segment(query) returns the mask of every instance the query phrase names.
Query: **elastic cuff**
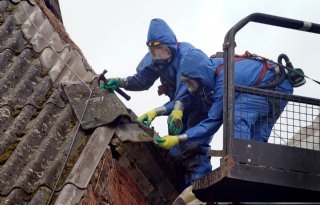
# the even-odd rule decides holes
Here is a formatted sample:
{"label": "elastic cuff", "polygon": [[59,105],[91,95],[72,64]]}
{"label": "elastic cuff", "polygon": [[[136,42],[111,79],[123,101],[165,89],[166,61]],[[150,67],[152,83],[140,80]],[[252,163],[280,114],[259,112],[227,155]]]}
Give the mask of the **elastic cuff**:
{"label": "elastic cuff", "polygon": [[126,78],[119,78],[120,83],[120,87],[125,88],[127,88],[128,84],[128,82]]}
{"label": "elastic cuff", "polygon": [[177,136],[179,140],[179,142],[183,142],[188,140],[188,138],[187,134],[181,134]]}
{"label": "elastic cuff", "polygon": [[161,106],[163,107],[159,107],[155,109],[158,116],[163,114],[167,112],[165,111],[167,111],[165,106]]}
{"label": "elastic cuff", "polygon": [[183,111],[184,109],[184,104],[180,101],[175,101],[174,108],[172,109],[176,110],[180,110]]}

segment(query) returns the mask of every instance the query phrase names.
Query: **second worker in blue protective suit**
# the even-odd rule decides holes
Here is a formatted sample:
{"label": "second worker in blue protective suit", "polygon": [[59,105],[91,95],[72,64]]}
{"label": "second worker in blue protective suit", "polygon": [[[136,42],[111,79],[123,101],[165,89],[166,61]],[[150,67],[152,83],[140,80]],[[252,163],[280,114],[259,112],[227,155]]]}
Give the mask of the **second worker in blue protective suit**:
{"label": "second worker in blue protective suit", "polygon": [[[132,91],[140,91],[149,89],[159,77],[162,84],[158,89],[159,94],[166,94],[170,100],[162,106],[152,110],[137,118],[136,120],[149,126],[155,117],[161,115],[169,115],[168,122],[169,134],[179,134],[183,132],[188,128],[195,126],[202,120],[206,118],[209,106],[200,100],[196,100],[191,103],[190,99],[190,95],[185,84],[180,81],[182,66],[182,62],[192,53],[202,53],[201,51],[190,44],[185,42],[178,42],[174,33],[164,20],[160,19],[153,19],[150,23],[147,40],[147,44],[149,51],[144,57],[138,65],[136,74],[123,78],[116,78],[108,79],[108,84],[104,87],[113,90],[119,87]],[[173,156],[179,166],[181,165],[181,179],[185,184],[181,185],[181,189],[183,189],[198,177],[203,175],[211,170],[210,158],[206,156],[201,158],[191,150],[206,150],[209,146],[208,142],[189,146],[182,144],[171,149],[169,153]]]}
{"label": "second worker in blue protective suit", "polygon": [[[197,54],[193,58],[185,59],[183,65],[185,65],[182,74],[184,77],[195,80],[198,84],[199,88],[195,91],[191,91],[194,95],[199,96],[211,103],[211,107],[208,114],[208,118],[204,120],[196,126],[187,130],[186,133],[188,140],[194,140],[214,134],[218,130],[222,123],[223,107],[223,89],[224,83],[223,70],[216,75],[217,68],[223,63],[223,58],[214,58],[201,62],[205,65],[209,64],[212,66],[203,66],[199,69],[191,64],[196,58],[200,59],[202,57]],[[288,102],[284,100],[272,100],[262,96],[235,92],[235,100],[234,129],[236,138],[251,140],[262,141],[267,142],[274,124]],[[266,73],[262,76],[263,62],[259,60],[249,59],[245,59],[235,62],[234,81],[236,85],[249,86],[257,86],[266,85],[277,78],[278,72],[276,72],[279,67],[271,62],[265,62],[267,67]],[[268,89],[289,94],[293,94],[293,87],[287,78],[274,87]],[[190,86],[188,86],[190,91]]]}
{"label": "second worker in blue protective suit", "polygon": [[[182,146],[195,145],[199,144],[201,148],[210,143],[211,137],[215,134],[222,124],[223,118],[224,73],[222,68],[219,73],[215,71],[223,64],[223,58],[208,58],[203,52],[190,52],[182,62],[181,80],[187,85],[188,91],[192,94],[193,98],[185,99],[192,101],[188,103],[197,102],[199,98],[210,106],[207,118],[202,121],[197,125],[186,130],[184,134],[165,136],[157,139],[160,146],[169,149],[174,149],[178,145]],[[241,139],[262,141],[267,142],[274,124],[287,104],[287,100],[271,100],[261,96],[235,92],[235,117],[234,121],[235,137]],[[268,84],[278,77],[278,67],[270,61],[265,61],[267,68],[265,75],[261,75],[264,64],[262,61],[245,58],[236,62],[235,63],[234,80],[236,85],[249,86],[263,86]],[[284,78],[284,80],[275,85],[272,90],[289,94],[293,94],[293,88],[288,79]],[[206,158],[205,150],[202,149],[199,153],[199,158]],[[205,174],[204,170],[198,170],[199,176]]]}

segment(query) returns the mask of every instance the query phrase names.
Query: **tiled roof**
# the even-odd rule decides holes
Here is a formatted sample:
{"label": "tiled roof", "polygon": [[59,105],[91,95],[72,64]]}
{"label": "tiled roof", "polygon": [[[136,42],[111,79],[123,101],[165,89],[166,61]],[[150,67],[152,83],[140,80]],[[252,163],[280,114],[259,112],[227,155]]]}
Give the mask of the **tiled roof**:
{"label": "tiled roof", "polygon": [[[94,75],[79,53],[63,41],[35,2],[25,1],[16,3],[8,1],[0,1],[1,22],[0,31],[0,133],[0,204],[23,204],[27,202],[31,204],[37,204],[50,196],[56,184],[56,180],[63,165],[63,161],[68,152],[77,128],[77,120],[69,103],[61,96],[62,90],[57,85],[64,80],[81,81],[69,70],[71,69],[84,80],[92,80]],[[79,147],[78,142],[85,141],[86,134],[80,130],[74,148]]]}
{"label": "tiled roof", "polygon": [[[0,204],[47,204],[53,195],[63,201],[63,196],[68,196],[69,190],[85,190],[89,179],[79,180],[84,172],[80,170],[87,165],[80,159],[86,159],[86,153],[92,154],[84,149],[88,141],[96,142],[92,149],[101,148],[100,154],[89,159],[97,159],[102,156],[104,149],[111,139],[103,141],[106,144],[100,144],[101,135],[105,132],[98,129],[83,131],[79,125],[79,117],[70,103],[62,84],[85,84],[89,88],[93,87],[92,83],[95,75],[78,48],[67,37],[61,26],[54,26],[41,7],[41,3],[34,1],[7,1],[0,1]],[[151,182],[155,184],[149,193],[155,197],[162,191],[156,190],[157,182]],[[90,177],[98,163],[94,163],[89,166],[93,170],[84,173],[86,177]],[[165,181],[168,192],[173,188],[169,181]],[[169,201],[175,196],[176,192],[172,192],[171,198],[162,197],[164,201]],[[145,153],[145,157],[155,155],[154,150],[152,154]],[[124,106],[117,97],[120,106]],[[59,198],[60,192],[64,195]],[[140,150],[134,149],[134,153]]]}

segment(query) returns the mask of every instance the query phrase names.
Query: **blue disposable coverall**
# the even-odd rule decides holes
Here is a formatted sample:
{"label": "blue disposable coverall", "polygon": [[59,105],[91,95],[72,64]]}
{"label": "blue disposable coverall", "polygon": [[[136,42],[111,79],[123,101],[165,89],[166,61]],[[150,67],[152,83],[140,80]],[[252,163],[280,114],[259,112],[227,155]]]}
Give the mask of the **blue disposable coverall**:
{"label": "blue disposable coverall", "polygon": [[[208,139],[218,130],[222,123],[223,113],[223,98],[224,74],[223,70],[216,75],[215,74],[218,67],[223,64],[223,58],[214,58],[206,59],[203,54],[194,53],[194,55],[184,59],[182,63],[183,68],[182,75],[189,77],[198,81],[202,86],[201,91],[203,99],[211,103],[211,107],[209,111],[207,119],[201,121],[198,125],[185,131],[188,137],[188,141],[198,141],[202,139]],[[235,92],[235,107],[234,128],[236,138],[261,141],[267,142],[274,124],[287,104],[287,100],[269,100],[265,97],[241,93]],[[260,60],[246,59],[235,62],[234,81],[236,85],[249,86],[255,86],[262,70],[263,64]],[[276,74],[274,67],[277,65],[268,62],[270,69],[268,69],[262,80],[257,85],[266,85],[272,81]],[[293,94],[293,87],[287,78],[272,90],[289,94]],[[195,59],[198,61],[198,65],[193,67]],[[273,118],[270,120],[270,115]]]}
{"label": "blue disposable coverall", "polygon": [[[167,45],[170,49],[173,55],[172,59],[169,65],[165,66],[161,65],[155,65],[152,59],[150,52],[147,53],[138,65],[136,74],[132,76],[129,76],[126,78],[127,84],[126,90],[137,91],[146,90],[150,88],[159,77],[163,81],[165,81],[155,69],[158,67],[160,72],[167,78],[172,82],[175,82],[175,87],[170,87],[167,94],[170,99],[171,100],[164,105],[166,108],[166,112],[162,115],[169,115],[173,109],[174,104],[176,100],[187,102],[185,99],[189,98],[189,94],[185,85],[179,81],[181,73],[181,62],[185,57],[189,51],[197,52],[201,52],[189,43],[183,42],[177,42],[175,34],[173,32],[166,22],[161,19],[153,19],[150,23],[148,34],[148,38],[147,43],[157,41]],[[184,125],[184,129],[186,129],[188,123],[189,115],[192,114],[194,115],[196,111],[200,112],[204,109],[202,105],[198,105],[197,108],[185,105],[184,115],[183,119]]]}
{"label": "blue disposable coverall", "polygon": [[[210,107],[200,100],[190,101],[190,95],[188,92],[187,88],[179,79],[182,71],[181,62],[191,53],[203,53],[190,44],[185,42],[177,42],[176,36],[166,22],[161,19],[153,19],[150,23],[148,34],[147,43],[157,41],[168,46],[173,54],[172,59],[169,65],[164,66],[155,64],[150,53],[147,53],[138,65],[136,74],[126,78],[127,83],[126,90],[137,91],[149,89],[159,77],[163,81],[159,73],[155,69],[157,66],[162,74],[171,81],[176,83],[175,87],[169,87],[168,94],[170,101],[165,104],[166,112],[162,115],[169,115],[173,109],[175,101],[185,102],[183,114],[183,132],[188,128],[194,126],[207,117],[207,114]],[[199,156],[197,152],[203,152],[204,154],[209,147],[210,140],[203,140],[198,144],[189,144],[182,143],[170,149],[169,153],[179,163],[175,163],[181,165],[181,171],[184,172],[183,177],[180,181],[184,181],[186,183],[179,188],[183,189],[197,178],[204,175],[212,169],[209,157],[203,155]],[[198,64],[195,60],[193,63]]]}

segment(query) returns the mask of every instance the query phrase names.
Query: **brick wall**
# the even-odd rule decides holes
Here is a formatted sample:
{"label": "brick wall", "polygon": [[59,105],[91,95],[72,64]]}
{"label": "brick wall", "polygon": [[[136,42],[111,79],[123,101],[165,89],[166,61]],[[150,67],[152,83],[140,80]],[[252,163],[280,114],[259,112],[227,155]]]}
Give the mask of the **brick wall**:
{"label": "brick wall", "polygon": [[110,149],[106,149],[106,150],[92,178],[88,187],[79,203],[79,204],[84,205],[94,205],[98,204],[113,205],[149,205],[148,201],[145,198],[128,174],[126,170],[119,165],[112,157]]}

